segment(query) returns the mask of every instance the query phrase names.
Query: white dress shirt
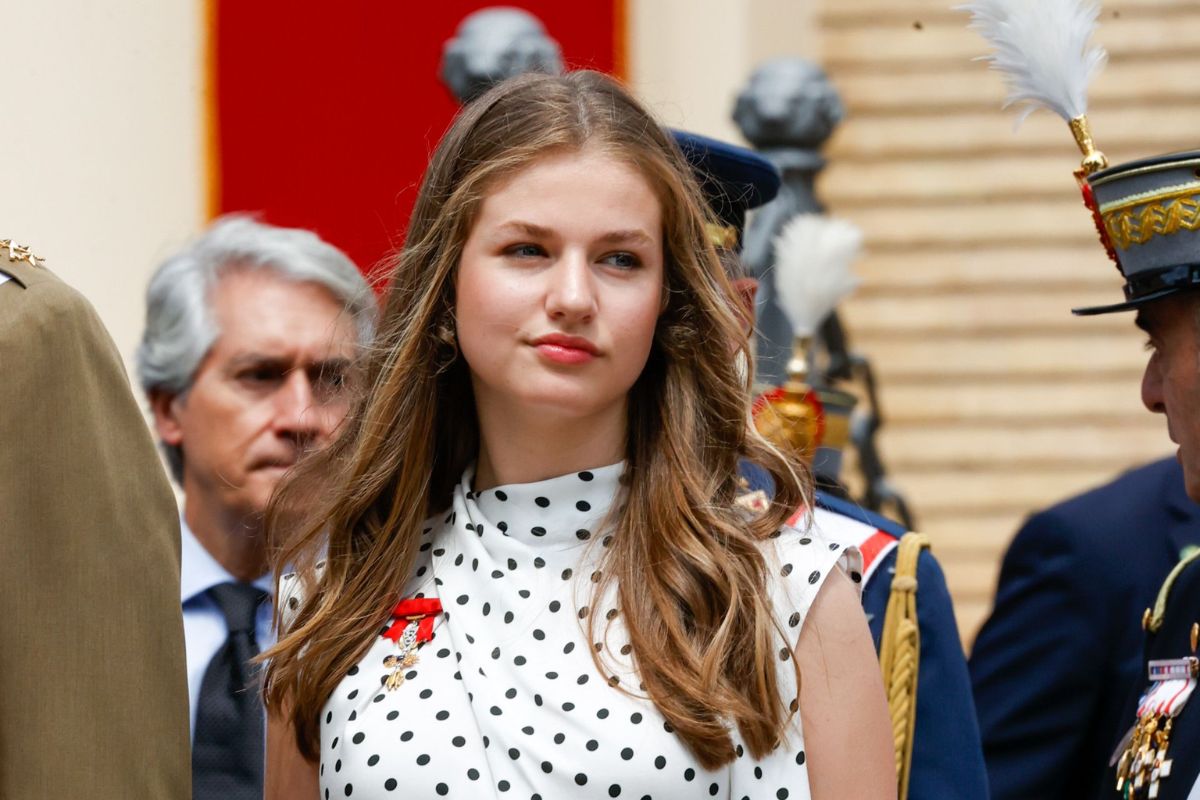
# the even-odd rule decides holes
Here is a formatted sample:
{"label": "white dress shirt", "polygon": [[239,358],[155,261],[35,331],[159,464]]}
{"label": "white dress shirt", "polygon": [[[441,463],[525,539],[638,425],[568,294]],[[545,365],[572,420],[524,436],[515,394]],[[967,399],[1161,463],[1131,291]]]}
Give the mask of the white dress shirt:
{"label": "white dress shirt", "polygon": [[[210,661],[226,640],[228,633],[224,616],[215,603],[206,593],[211,587],[228,582],[238,582],[207,552],[181,518],[181,594],[185,639],[190,712],[190,730],[194,736],[198,700],[204,674]],[[275,642],[272,626],[272,604],[268,602],[259,606],[255,637],[261,651]],[[253,585],[270,594],[273,588],[271,577],[267,574],[254,581]]]}

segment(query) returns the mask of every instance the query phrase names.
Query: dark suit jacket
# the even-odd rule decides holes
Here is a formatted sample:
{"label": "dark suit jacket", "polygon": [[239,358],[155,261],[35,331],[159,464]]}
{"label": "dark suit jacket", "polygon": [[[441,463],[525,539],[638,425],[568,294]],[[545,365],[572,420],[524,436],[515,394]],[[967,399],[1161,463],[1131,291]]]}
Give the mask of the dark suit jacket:
{"label": "dark suit jacket", "polygon": [[50,272],[10,258],[0,249],[0,270],[15,278],[0,285],[0,799],[58,798],[182,800],[191,796],[187,697],[179,590],[179,530],[175,501],[114,345],[87,301]]}
{"label": "dark suit jacket", "polygon": [[1095,797],[1112,751],[1126,728],[1120,711],[1128,688],[1140,671],[1142,647],[1141,617],[1185,546],[1200,543],[1200,508],[1186,498],[1180,466],[1170,458],[1129,472],[1116,481],[1032,516],[1016,536],[1003,561],[994,609],[975,642],[969,663],[993,800],[1068,800]]}
{"label": "dark suit jacket", "polygon": [[[1149,660],[1176,659],[1193,656],[1190,640],[1192,626],[1200,621],[1200,561],[1194,561],[1181,572],[1170,592],[1162,627],[1157,633],[1147,634],[1147,644],[1137,678],[1125,694],[1126,700],[1121,716],[1122,732],[1134,723],[1138,701],[1148,685],[1146,665]],[[1200,773],[1200,695],[1194,694],[1174,719],[1166,757],[1173,761],[1170,777],[1161,781],[1158,800],[1186,800]],[[1115,792],[1116,772],[1115,767],[1109,768],[1099,798],[1118,798]]]}

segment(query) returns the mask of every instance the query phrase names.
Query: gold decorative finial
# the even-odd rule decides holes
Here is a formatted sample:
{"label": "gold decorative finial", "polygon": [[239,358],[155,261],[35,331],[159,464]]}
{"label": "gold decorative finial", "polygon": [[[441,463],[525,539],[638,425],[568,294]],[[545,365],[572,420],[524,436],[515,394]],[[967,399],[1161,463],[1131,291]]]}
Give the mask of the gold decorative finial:
{"label": "gold decorative finial", "polygon": [[794,341],[792,357],[787,364],[788,379],[782,387],[775,390],[766,397],[766,405],[755,414],[754,423],[758,432],[778,447],[788,450],[806,462],[811,462],[821,438],[823,422],[822,408],[816,394],[807,383],[808,366],[807,357],[812,341],[810,337],[797,336]]}
{"label": "gold decorative finial", "polygon": [[1080,170],[1085,177],[1108,167],[1108,160],[1104,153],[1096,149],[1092,136],[1089,123],[1086,114],[1069,120],[1069,127],[1083,156]]}

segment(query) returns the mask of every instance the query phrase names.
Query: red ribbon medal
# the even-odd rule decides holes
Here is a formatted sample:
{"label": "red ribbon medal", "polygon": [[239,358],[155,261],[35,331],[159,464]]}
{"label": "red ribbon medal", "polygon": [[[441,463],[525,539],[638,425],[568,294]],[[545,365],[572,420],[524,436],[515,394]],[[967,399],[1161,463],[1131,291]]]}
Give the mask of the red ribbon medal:
{"label": "red ribbon medal", "polygon": [[385,657],[384,667],[392,670],[384,683],[388,691],[396,690],[405,681],[404,670],[418,663],[417,650],[421,644],[432,639],[434,620],[444,611],[439,598],[411,598],[400,601],[394,608],[391,615],[394,621],[383,635],[395,643],[400,652]]}

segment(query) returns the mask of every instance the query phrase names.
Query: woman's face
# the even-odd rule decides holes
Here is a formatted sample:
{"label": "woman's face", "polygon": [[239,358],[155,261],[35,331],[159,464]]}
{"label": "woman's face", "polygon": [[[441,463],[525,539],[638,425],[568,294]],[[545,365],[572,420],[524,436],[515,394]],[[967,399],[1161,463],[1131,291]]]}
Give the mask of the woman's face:
{"label": "woman's face", "polygon": [[456,316],[458,344],[471,372],[477,405],[484,408],[576,418],[624,412],[626,396],[647,362],[663,297],[663,239],[661,205],[647,180],[634,168],[596,150],[587,149],[543,157],[495,186],[485,197],[465,245],[456,276]]}

